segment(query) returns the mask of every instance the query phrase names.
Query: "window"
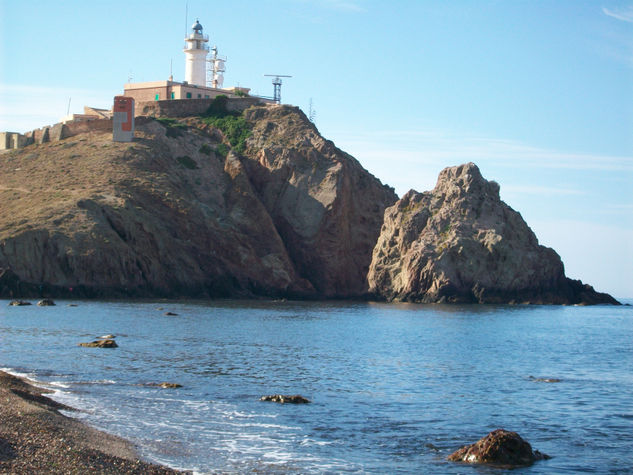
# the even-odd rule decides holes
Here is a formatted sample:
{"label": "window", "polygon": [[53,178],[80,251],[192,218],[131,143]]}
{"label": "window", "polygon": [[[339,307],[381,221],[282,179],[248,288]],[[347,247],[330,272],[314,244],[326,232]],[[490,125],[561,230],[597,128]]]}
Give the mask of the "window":
{"label": "window", "polygon": [[197,94],[197,98],[201,98],[201,94]]}
{"label": "window", "polygon": [[186,94],[186,98],[192,98],[192,96],[191,92],[187,92]]}
{"label": "window", "polygon": [[158,92],[155,96],[155,100],[158,101],[160,97],[160,95]]}
{"label": "window", "polygon": [[171,99],[175,99],[175,93],[173,92],[171,92]]}
{"label": "window", "polygon": [[205,95],[205,99],[209,99],[209,95]]}

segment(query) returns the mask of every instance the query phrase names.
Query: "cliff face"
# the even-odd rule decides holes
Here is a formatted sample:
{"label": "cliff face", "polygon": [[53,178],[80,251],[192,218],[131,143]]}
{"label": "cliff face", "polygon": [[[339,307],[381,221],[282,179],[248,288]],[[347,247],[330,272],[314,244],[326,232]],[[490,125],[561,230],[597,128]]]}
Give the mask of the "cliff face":
{"label": "cliff face", "polygon": [[[95,132],[3,154],[0,161],[0,296],[33,294],[42,291],[59,295],[115,296],[353,296],[366,290],[365,277],[385,207],[395,202],[396,196],[351,158],[323,139],[300,111],[285,106],[263,107],[248,109],[247,116],[253,132],[241,154],[234,153],[229,141],[220,131],[195,118],[180,121],[137,118],[137,137],[133,143],[112,143],[110,133]],[[375,202],[370,205],[352,195],[361,186]]]}
{"label": "cliff face", "polygon": [[393,206],[387,209],[380,236],[373,252],[373,257],[368,276],[370,291],[384,299],[425,302],[536,303],[570,304],[585,303],[618,303],[608,295],[595,292],[591,287],[565,277],[563,264],[556,251],[539,245],[536,237],[520,215],[500,200],[498,183],[484,180],[475,164],[469,164],[443,169],[433,191],[421,193],[411,190]]}
{"label": "cliff face", "polygon": [[379,234],[383,219],[384,209],[398,199],[392,189],[383,186],[352,157],[336,148],[331,142],[322,138],[300,110],[288,107],[272,108],[260,108],[247,109],[246,118],[255,124],[245,165],[254,187],[263,204],[269,213],[300,275],[308,280],[320,294],[330,297],[360,296],[367,292],[366,277],[373,249]]}

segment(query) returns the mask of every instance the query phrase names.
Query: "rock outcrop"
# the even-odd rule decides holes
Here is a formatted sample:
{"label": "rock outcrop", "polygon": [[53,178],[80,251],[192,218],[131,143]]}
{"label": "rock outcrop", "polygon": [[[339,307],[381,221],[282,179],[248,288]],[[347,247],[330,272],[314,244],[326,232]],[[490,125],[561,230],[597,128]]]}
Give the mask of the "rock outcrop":
{"label": "rock outcrop", "polygon": [[81,343],[78,345],[82,347],[105,348],[117,348],[118,346],[116,342],[114,340],[110,339],[100,339],[90,342],[85,343]]}
{"label": "rock outcrop", "polygon": [[302,112],[290,106],[255,106],[244,113],[252,134],[241,147],[234,147],[229,135],[195,117],[180,120],[137,118],[135,142],[113,144],[110,133],[96,131],[3,154],[0,183],[0,297],[48,296],[59,297],[254,297],[349,297],[366,293],[366,277],[385,208],[397,200],[393,190],[381,184],[352,158],[321,137]]}
{"label": "rock outcrop", "polygon": [[555,250],[539,245],[537,238],[519,214],[499,199],[499,184],[484,179],[475,163],[469,163],[461,166],[446,168],[440,174],[434,191],[421,193],[411,190],[394,205],[386,210],[381,233],[373,252],[373,257],[368,276],[369,289],[375,296],[389,300],[424,302],[572,304],[618,303],[611,296],[597,292],[591,287],[565,277],[563,263]]}
{"label": "rock outcrop", "polygon": [[533,465],[534,461],[549,459],[551,457],[538,451],[533,451],[531,445],[523,439],[515,432],[507,431],[503,429],[497,429],[473,444],[460,448],[448,457],[449,461],[470,463],[473,464],[489,464],[509,468]]}
{"label": "rock outcrop", "polygon": [[259,107],[246,110],[245,117],[254,125],[244,163],[255,192],[270,215],[299,274],[311,283],[319,294],[328,297],[354,297],[366,294],[366,277],[373,249],[380,232],[385,208],[395,203],[397,197],[392,189],[383,185],[371,175],[351,156],[336,148],[332,142],[324,139],[313,125],[297,107]]}
{"label": "rock outcrop", "polygon": [[285,395],[278,394],[274,395],[263,396],[259,399],[262,401],[269,402],[274,402],[282,404],[306,404],[311,402],[310,400],[300,395]]}

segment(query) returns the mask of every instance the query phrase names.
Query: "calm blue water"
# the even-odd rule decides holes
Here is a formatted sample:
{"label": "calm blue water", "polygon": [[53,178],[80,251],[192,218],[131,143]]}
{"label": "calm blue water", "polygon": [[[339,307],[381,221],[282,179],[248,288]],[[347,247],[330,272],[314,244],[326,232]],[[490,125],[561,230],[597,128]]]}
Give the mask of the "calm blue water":
{"label": "calm blue water", "polygon": [[[54,398],[83,410],[72,415],[135,442],[146,459],[201,472],[325,473],[330,472],[395,473],[501,473],[495,469],[457,465],[444,461],[449,453],[499,427],[517,431],[536,448],[555,457],[512,473],[630,473],[633,442],[633,307],[462,306],[350,303],[251,302],[239,301],[168,303],[79,302],[75,308],[60,300],[56,307],[7,307],[8,301],[0,301],[0,367],[27,374],[58,390]],[[308,405],[282,405],[260,402],[260,396],[275,393],[302,394],[314,402]],[[80,348],[77,344],[108,333],[116,334],[119,349]],[[175,390],[147,387],[144,383],[174,381],[185,387]],[[562,379],[559,383],[538,382],[529,377]],[[167,310],[180,316],[164,316]]]}

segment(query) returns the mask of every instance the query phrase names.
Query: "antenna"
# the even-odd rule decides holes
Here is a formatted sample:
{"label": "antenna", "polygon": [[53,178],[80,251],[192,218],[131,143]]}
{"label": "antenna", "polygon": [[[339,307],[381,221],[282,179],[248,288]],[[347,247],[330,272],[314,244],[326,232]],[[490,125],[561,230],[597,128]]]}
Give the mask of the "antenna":
{"label": "antenna", "polygon": [[186,2],[185,17],[185,38],[187,37],[188,29],[188,1]]}
{"label": "antenna", "polygon": [[71,102],[71,97],[69,97],[68,105],[67,110],[67,114],[65,115],[69,115],[70,106]]}
{"label": "antenna", "polygon": [[227,60],[227,57],[218,55],[218,49],[216,45],[211,50],[211,58],[207,59],[207,86],[214,88],[222,88],[224,79],[223,74],[226,70],[225,64]]}
{"label": "antenna", "polygon": [[316,116],[316,111],[314,108],[313,104],[313,100],[314,99],[310,98],[309,103],[309,112],[308,117],[311,122],[314,123],[314,120]]}
{"label": "antenna", "polygon": [[273,98],[275,103],[280,104],[281,102],[281,88],[282,82],[281,77],[289,78],[293,77],[288,75],[270,74],[264,74],[265,77],[273,77],[272,83],[274,87],[274,96]]}

